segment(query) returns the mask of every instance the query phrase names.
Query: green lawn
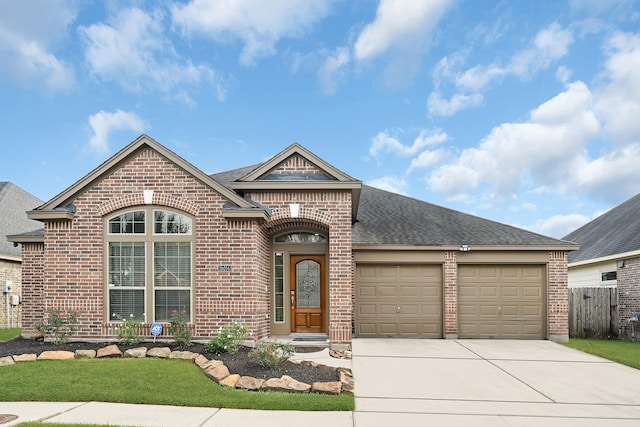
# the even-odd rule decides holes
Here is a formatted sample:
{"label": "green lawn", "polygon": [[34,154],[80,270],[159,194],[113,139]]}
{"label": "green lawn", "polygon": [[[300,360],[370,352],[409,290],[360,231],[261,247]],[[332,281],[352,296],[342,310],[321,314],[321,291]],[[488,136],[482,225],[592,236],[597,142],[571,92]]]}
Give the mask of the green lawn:
{"label": "green lawn", "polygon": [[4,342],[9,341],[20,336],[21,332],[21,328],[9,328],[5,329],[0,329],[0,342]]}
{"label": "green lawn", "polygon": [[572,348],[607,359],[639,369],[640,369],[640,343],[636,342],[613,340],[583,339],[572,339],[566,345]]}
{"label": "green lawn", "polygon": [[222,387],[210,380],[196,364],[180,360],[152,359],[119,359],[81,359],[77,360],[29,362],[0,367],[0,386],[3,401],[92,401],[189,406],[251,409],[325,411],[354,409],[354,397],[349,395],[294,394],[273,392],[252,392]]}

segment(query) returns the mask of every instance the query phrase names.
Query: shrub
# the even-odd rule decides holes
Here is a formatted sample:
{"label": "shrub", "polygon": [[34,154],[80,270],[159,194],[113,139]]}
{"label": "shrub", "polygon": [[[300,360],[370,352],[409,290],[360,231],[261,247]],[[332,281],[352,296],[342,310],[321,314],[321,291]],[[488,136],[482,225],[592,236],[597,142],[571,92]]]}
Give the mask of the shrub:
{"label": "shrub", "polygon": [[177,310],[172,310],[172,316],[170,322],[171,324],[170,331],[176,344],[180,348],[185,348],[191,346],[191,342],[192,336],[191,332],[189,328],[186,310],[179,311]]}
{"label": "shrub", "polygon": [[294,354],[294,348],[292,344],[279,342],[276,340],[264,340],[258,342],[255,347],[250,353],[249,357],[257,361],[262,366],[268,368],[277,368]]}
{"label": "shrub", "polygon": [[118,318],[122,323],[120,326],[115,328],[116,332],[119,342],[125,345],[130,345],[139,343],[143,341],[143,338],[140,334],[143,327],[143,322],[134,318],[132,313],[130,315],[130,319],[126,319],[114,314],[114,317]]}
{"label": "shrub", "polygon": [[36,323],[36,329],[56,345],[67,343],[77,328],[79,312],[75,311],[66,311],[59,309],[50,309],[48,313],[47,320]]}
{"label": "shrub", "polygon": [[246,326],[237,321],[231,324],[218,328],[218,334],[210,339],[210,340],[205,346],[208,352],[213,353],[220,353],[227,352],[234,355],[238,350],[242,342],[247,339],[250,335]]}

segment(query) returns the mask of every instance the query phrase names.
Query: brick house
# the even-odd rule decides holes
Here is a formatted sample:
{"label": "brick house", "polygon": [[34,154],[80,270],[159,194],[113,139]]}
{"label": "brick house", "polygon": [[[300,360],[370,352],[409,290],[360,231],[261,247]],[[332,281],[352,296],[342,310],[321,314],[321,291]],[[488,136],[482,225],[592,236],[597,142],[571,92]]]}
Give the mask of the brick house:
{"label": "brick house", "polygon": [[11,182],[0,182],[0,310],[0,328],[17,327],[21,326],[21,306],[18,302],[22,292],[22,267],[21,248],[5,239],[6,235],[33,231],[41,228],[41,223],[26,218],[25,212],[43,203],[42,201]]}
{"label": "brick house", "polygon": [[576,245],[366,186],[295,143],[262,164],[209,176],[144,134],[79,181],[27,215],[45,224],[41,234],[8,236],[23,245],[24,325],[27,331],[49,308],[74,309],[81,312],[80,338],[114,338],[113,327],[119,316],[142,318],[146,322],[167,322],[173,310],[185,310],[193,325],[195,338],[208,339],[218,327],[238,319],[260,338],[269,335],[327,337],[333,346],[347,345],[353,337],[484,338],[568,339],[567,300],[567,255]]}
{"label": "brick house", "polygon": [[[580,244],[580,250],[569,255],[568,278],[570,287],[608,287],[617,288],[617,301],[611,302],[617,304],[618,322],[617,327],[621,338],[631,338],[631,326],[629,319],[640,314],[640,214],[640,193],[564,237],[566,239]],[[640,325],[636,324],[635,329]]]}

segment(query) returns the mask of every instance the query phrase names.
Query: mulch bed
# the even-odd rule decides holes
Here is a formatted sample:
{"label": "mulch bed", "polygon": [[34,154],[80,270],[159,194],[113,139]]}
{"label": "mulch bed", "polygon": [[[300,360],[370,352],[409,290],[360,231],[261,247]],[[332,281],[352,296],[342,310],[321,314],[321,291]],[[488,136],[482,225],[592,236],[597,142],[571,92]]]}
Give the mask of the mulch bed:
{"label": "mulch bed", "polygon": [[[134,345],[117,345],[123,353],[128,349],[139,347],[168,347],[174,350],[185,350],[201,354],[210,359],[214,359],[223,361],[231,373],[249,376],[262,379],[277,378],[286,375],[305,383],[339,381],[339,374],[336,368],[321,365],[316,367],[306,363],[296,364],[289,361],[284,362],[279,368],[275,369],[264,368],[255,361],[251,360],[248,356],[251,349],[243,346],[236,354],[223,353],[217,354],[208,353],[204,345],[200,343],[194,343],[186,349],[178,349],[173,343],[159,342],[144,342]],[[44,351],[61,350],[75,352],[75,350],[96,350],[115,343],[73,342],[57,346],[41,340],[29,340],[19,338],[8,342],[0,343],[0,357],[27,354],[34,354],[38,355]],[[309,348],[299,350],[306,352],[316,350]]]}

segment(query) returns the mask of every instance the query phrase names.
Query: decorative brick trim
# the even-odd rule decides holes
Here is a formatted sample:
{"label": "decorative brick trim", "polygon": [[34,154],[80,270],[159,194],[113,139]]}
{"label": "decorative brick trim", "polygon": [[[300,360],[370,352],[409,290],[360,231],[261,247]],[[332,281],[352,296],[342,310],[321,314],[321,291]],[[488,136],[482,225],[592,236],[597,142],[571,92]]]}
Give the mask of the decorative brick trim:
{"label": "decorative brick trim", "polygon": [[[104,216],[117,210],[129,207],[144,205],[143,193],[140,191],[136,193],[128,194],[107,201],[98,206],[97,209],[100,215]],[[196,216],[200,210],[199,206],[191,201],[156,191],[154,191],[152,202],[155,205],[164,206],[180,210]]]}

